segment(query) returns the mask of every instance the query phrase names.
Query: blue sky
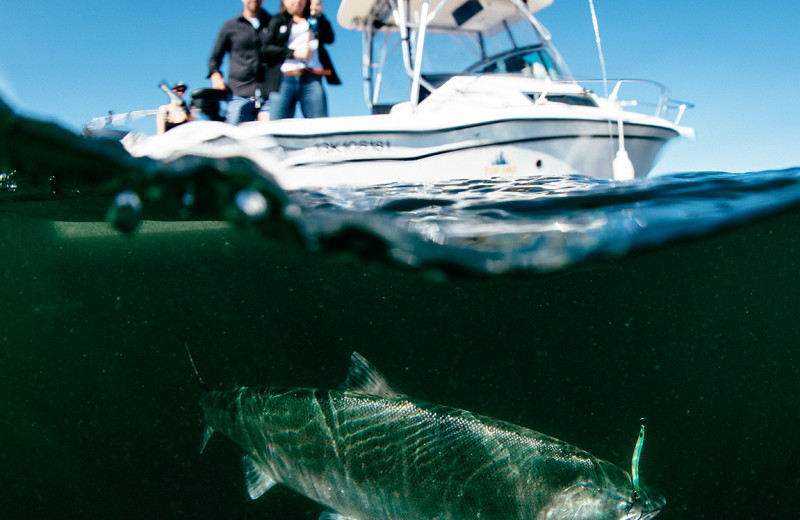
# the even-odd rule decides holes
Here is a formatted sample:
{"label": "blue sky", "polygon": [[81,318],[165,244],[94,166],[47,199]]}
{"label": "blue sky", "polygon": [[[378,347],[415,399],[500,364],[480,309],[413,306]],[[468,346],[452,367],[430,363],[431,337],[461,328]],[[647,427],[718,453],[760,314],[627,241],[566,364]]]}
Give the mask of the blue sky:
{"label": "blue sky", "polygon": [[[697,129],[697,140],[671,143],[655,172],[714,170],[740,172],[800,166],[800,103],[796,88],[800,83],[800,32],[797,28],[800,12],[799,2],[756,2],[740,0],[595,0],[608,76],[653,79],[669,86],[674,97],[696,104],[682,122]],[[22,114],[55,121],[77,132],[84,122],[112,110],[118,113],[157,107],[167,98],[156,86],[161,80],[183,80],[192,88],[211,86],[206,78],[208,53],[221,23],[241,11],[241,0],[203,0],[175,4],[161,0],[56,2],[44,0],[34,3],[4,1],[0,18],[3,50],[0,54],[0,95]],[[552,33],[556,44],[577,77],[601,77],[588,0],[557,0],[538,15]],[[345,85],[327,88],[332,115],[365,114],[360,77],[360,35],[337,27],[337,42],[328,48]],[[340,0],[325,0],[325,11],[333,21]],[[276,13],[278,0],[265,0],[264,8]]]}

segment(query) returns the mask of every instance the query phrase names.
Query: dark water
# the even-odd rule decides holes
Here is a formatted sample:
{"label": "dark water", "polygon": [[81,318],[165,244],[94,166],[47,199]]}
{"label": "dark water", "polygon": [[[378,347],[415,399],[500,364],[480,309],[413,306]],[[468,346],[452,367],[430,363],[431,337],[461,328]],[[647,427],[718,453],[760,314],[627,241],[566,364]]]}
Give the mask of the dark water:
{"label": "dark water", "polygon": [[[281,193],[243,162],[209,163],[193,159],[166,165],[131,159],[111,143],[86,142],[57,128],[5,114],[0,121],[0,160],[18,171],[0,192],[0,295],[0,507],[4,518],[316,518],[321,508],[280,487],[254,502],[247,498],[237,447],[216,436],[199,456],[198,392],[183,347],[188,342],[206,381],[215,386],[266,384],[331,387],[343,382],[350,352],[357,349],[408,394],[512,421],[554,435],[627,469],[642,415],[649,420],[641,467],[642,481],[667,496],[668,506],[658,518],[792,518],[800,498],[798,397],[800,329],[796,317],[800,295],[797,254],[800,226],[797,170],[748,174],[696,173],[622,186],[582,179],[541,179]],[[144,198],[144,224],[132,235],[121,234],[103,220],[114,193],[132,188]],[[258,189],[289,216],[244,226],[227,225],[225,219],[243,220],[230,201],[240,189]]]}

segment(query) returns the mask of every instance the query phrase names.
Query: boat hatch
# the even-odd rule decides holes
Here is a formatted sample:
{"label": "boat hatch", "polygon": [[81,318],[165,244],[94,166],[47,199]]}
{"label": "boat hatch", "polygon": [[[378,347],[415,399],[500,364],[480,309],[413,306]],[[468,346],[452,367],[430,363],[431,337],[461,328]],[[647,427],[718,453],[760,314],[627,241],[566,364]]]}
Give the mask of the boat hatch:
{"label": "boat hatch", "polygon": [[[587,93],[583,94],[563,94],[565,93],[551,94],[545,93],[544,96],[546,101],[570,105],[596,107],[598,106],[597,102]],[[526,92],[525,96],[536,102],[541,102],[542,94],[541,92]]]}

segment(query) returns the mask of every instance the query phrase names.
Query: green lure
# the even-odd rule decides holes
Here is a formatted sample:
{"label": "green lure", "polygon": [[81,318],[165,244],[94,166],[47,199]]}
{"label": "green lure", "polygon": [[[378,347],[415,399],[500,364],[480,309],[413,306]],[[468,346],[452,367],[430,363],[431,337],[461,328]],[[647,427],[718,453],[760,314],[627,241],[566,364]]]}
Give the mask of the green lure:
{"label": "green lure", "polygon": [[645,425],[646,421],[643,417],[641,420],[641,425],[639,435],[634,450],[632,461],[632,472],[631,470],[632,483],[634,491],[634,499],[638,498],[640,489],[639,480],[639,463],[645,435]]}

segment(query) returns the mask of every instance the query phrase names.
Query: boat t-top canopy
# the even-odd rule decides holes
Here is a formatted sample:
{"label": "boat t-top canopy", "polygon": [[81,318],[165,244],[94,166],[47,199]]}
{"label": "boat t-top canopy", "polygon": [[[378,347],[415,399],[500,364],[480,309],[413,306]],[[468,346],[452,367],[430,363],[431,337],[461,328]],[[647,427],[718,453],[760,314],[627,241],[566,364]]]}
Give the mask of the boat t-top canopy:
{"label": "boat t-top canopy", "polygon": [[[531,14],[535,13],[552,4],[552,0],[428,0],[428,17],[427,24],[430,29],[436,29],[454,31],[467,31],[491,34],[504,29],[503,22],[510,24],[521,20],[525,15],[522,9]],[[337,17],[338,23],[344,28],[357,31],[364,31],[369,24],[378,24],[382,27],[399,28],[403,21],[396,19],[404,13],[408,13],[406,22],[409,27],[419,26],[425,0],[408,0],[399,4],[394,0],[342,0]]]}
{"label": "boat t-top canopy", "polygon": [[548,31],[533,14],[552,4],[553,0],[342,0],[337,16],[338,23],[344,28],[361,32],[363,37],[363,54],[362,58],[365,99],[368,105],[374,109],[377,100],[387,56],[385,46],[378,64],[373,59],[373,39],[380,33],[386,34],[386,43],[391,32],[398,35],[406,73],[412,80],[410,100],[415,108],[419,98],[419,86],[430,92],[436,88],[422,74],[422,59],[426,33],[444,33],[451,36],[466,37],[478,45],[478,61],[487,59],[486,42],[497,35],[505,34],[514,47],[518,47],[511,28],[520,23],[526,24],[536,33],[538,41],[549,48],[555,62],[563,72],[568,69],[553,45]]}

